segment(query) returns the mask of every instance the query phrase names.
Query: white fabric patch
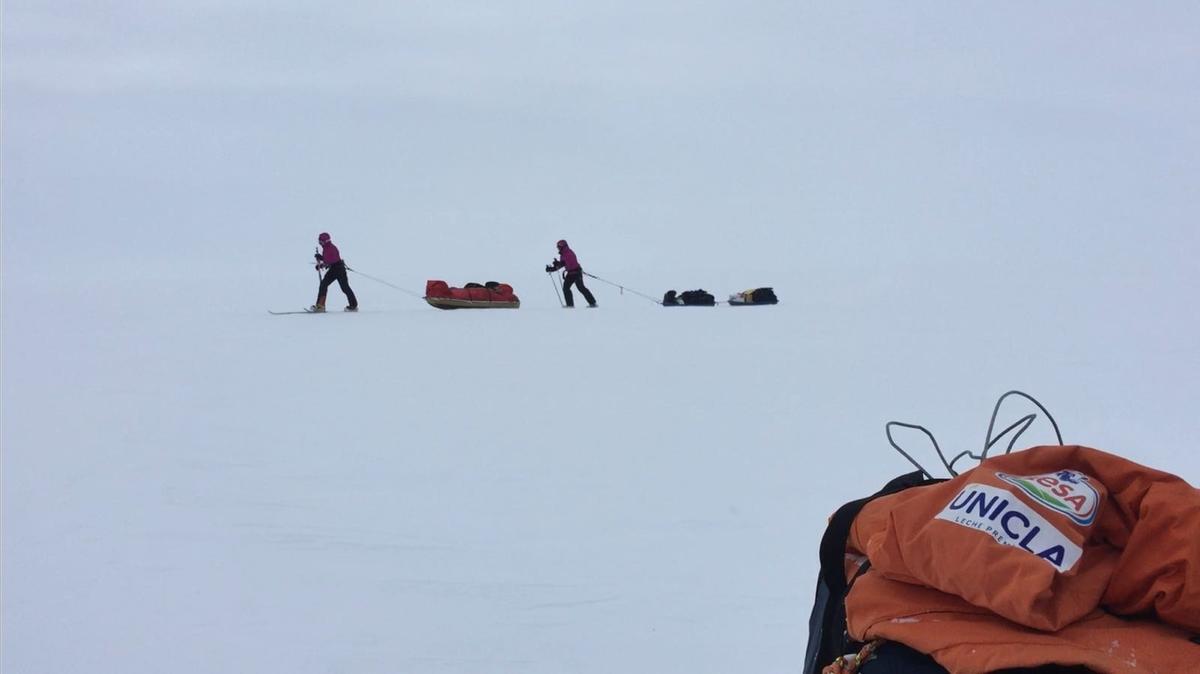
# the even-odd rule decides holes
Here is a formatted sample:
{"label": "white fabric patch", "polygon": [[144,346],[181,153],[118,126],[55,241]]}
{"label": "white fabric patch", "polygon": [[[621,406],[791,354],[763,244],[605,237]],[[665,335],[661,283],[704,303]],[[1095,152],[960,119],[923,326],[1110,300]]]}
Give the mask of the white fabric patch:
{"label": "white fabric patch", "polygon": [[965,486],[936,518],[989,534],[996,542],[1022,549],[1044,560],[1061,573],[1071,570],[1082,556],[1082,550],[1036,511],[1014,494],[1004,489],[971,482]]}

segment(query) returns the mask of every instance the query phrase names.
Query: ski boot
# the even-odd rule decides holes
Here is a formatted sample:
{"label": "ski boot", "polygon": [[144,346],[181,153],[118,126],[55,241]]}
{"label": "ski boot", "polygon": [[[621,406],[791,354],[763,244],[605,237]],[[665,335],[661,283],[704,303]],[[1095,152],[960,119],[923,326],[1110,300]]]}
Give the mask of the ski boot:
{"label": "ski boot", "polygon": [[346,306],[344,309],[345,312],[358,312],[358,307],[356,306]]}
{"label": "ski boot", "polygon": [[308,312],[313,313],[324,313],[326,310],[324,304],[315,304],[307,309]]}

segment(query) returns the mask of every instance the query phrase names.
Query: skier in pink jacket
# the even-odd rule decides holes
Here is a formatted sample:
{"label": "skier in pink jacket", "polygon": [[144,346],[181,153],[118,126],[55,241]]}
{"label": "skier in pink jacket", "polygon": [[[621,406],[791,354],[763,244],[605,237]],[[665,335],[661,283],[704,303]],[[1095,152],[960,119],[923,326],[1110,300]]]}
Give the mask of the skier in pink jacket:
{"label": "skier in pink jacket", "polygon": [[576,255],[569,247],[565,240],[559,240],[557,244],[559,258],[545,268],[548,273],[561,269],[565,269],[563,280],[563,293],[566,307],[570,308],[574,306],[574,299],[571,289],[572,285],[576,285],[591,308],[596,307],[596,301],[590,290],[586,288],[583,282],[584,273],[579,263]]}
{"label": "skier in pink jacket", "polygon": [[356,297],[348,282],[346,265],[337,247],[333,243],[329,233],[321,233],[318,238],[322,252],[314,254],[318,269],[322,268],[326,269],[320,284],[316,304],[309,308],[312,312],[324,312],[328,288],[336,281],[348,300],[348,305],[344,311],[354,312],[358,310],[358,305]]}

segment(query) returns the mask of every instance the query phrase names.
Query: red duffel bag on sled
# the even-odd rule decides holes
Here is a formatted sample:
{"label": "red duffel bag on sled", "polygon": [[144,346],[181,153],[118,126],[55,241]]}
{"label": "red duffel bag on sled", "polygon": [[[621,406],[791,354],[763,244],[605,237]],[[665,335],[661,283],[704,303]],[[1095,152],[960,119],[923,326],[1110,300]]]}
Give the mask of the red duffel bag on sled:
{"label": "red duffel bag on sled", "polygon": [[519,308],[520,302],[510,285],[491,281],[486,284],[470,283],[463,287],[450,287],[446,282],[439,280],[427,280],[425,301],[438,309],[460,309],[464,308],[487,309],[507,308],[514,309]]}

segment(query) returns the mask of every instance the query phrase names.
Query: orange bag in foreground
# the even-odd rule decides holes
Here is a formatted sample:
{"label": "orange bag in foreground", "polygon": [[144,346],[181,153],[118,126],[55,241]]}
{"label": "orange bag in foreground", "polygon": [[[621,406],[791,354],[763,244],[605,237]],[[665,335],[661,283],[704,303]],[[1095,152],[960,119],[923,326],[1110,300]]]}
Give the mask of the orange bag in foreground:
{"label": "orange bag in foreground", "polygon": [[1083,665],[1097,672],[1200,672],[1200,646],[1189,639],[1200,631],[1200,492],[1179,478],[1089,447],[1051,445],[992,458],[954,479],[883,496],[867,503],[852,523],[845,550],[855,569],[865,554],[869,569],[856,579],[844,602],[848,632],[856,640],[889,639],[926,653],[951,672],[976,673],[1046,664]]}

